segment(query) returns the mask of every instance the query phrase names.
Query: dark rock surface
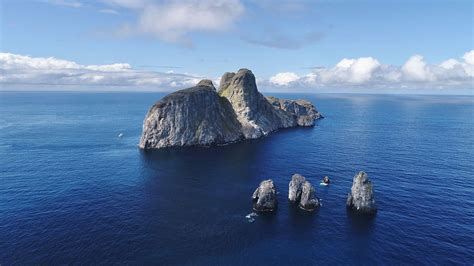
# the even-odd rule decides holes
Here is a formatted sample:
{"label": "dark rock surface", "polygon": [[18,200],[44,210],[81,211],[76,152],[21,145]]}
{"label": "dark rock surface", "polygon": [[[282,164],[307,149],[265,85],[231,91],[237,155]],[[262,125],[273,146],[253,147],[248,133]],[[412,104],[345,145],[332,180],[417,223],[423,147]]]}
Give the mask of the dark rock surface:
{"label": "dark rock surface", "polygon": [[273,183],[273,180],[269,179],[261,182],[259,186],[255,191],[252,196],[253,201],[254,201],[253,205],[253,209],[257,211],[273,211],[277,208],[277,203],[276,190]]}
{"label": "dark rock surface", "polygon": [[305,177],[299,174],[294,174],[292,177],[292,179],[289,184],[289,190],[288,199],[292,202],[299,202],[301,198],[302,190],[302,186],[305,181],[306,181]]}
{"label": "dark rock surface", "polygon": [[320,206],[319,200],[316,196],[315,189],[310,182],[306,181],[305,177],[299,174],[294,174],[289,184],[289,192],[288,197],[291,202],[298,204],[300,208],[311,211],[315,209]]}
{"label": "dark rock surface", "polygon": [[361,171],[353,177],[353,184],[349,193],[346,204],[348,208],[357,212],[364,213],[374,213],[377,211],[377,207],[375,201],[373,187],[372,182],[368,178],[368,176],[365,172]]}
{"label": "dark rock surface", "polygon": [[194,87],[172,93],[162,99],[152,106],[145,118],[139,147],[144,149],[159,148],[175,146],[207,145],[220,144],[224,144],[237,141],[243,139],[241,126],[230,104],[226,99],[219,96],[216,91],[210,80],[203,80]]}
{"label": "dark rock surface", "polygon": [[311,211],[315,209],[320,206],[319,200],[318,200],[316,196],[315,189],[308,181],[305,181],[302,186],[302,192],[299,207],[305,210]]}
{"label": "dark rock surface", "polygon": [[295,121],[298,126],[313,126],[316,119],[324,118],[309,101],[303,100],[293,100],[281,99],[270,96],[265,98],[277,109],[281,109],[290,114]]}
{"label": "dark rock surface", "polygon": [[280,128],[292,127],[297,125],[295,120],[288,113],[275,109],[271,104],[258,90],[256,84],[255,77],[251,71],[246,69],[241,69],[236,73],[225,73],[221,81],[221,85],[219,89],[219,95],[228,99],[232,106],[242,126],[243,133],[246,138],[251,139],[257,138],[267,134]]}

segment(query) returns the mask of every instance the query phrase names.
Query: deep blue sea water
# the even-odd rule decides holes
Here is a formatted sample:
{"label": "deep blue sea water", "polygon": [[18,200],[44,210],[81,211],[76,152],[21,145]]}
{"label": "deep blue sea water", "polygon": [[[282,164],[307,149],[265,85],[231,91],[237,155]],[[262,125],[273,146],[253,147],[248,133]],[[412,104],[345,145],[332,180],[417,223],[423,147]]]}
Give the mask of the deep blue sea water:
{"label": "deep blue sea water", "polygon": [[[104,264],[253,265],[370,264],[474,264],[474,96],[417,96],[328,94],[324,95],[279,95],[291,98],[306,98],[314,102],[326,118],[318,122],[317,127],[283,130],[264,138],[222,147],[173,149],[154,152],[142,152],[137,148],[143,119],[148,107],[163,95],[156,93],[0,93],[0,264]],[[361,170],[367,171],[374,184],[379,211],[373,219],[350,215],[344,206],[354,174]],[[287,201],[288,183],[293,173],[302,173],[316,186],[325,174],[333,180],[329,187],[316,187],[318,197],[322,199],[323,206],[312,214],[289,205]],[[252,224],[244,217],[252,211],[250,197],[260,180],[273,178],[279,192],[277,213],[258,216]]]}

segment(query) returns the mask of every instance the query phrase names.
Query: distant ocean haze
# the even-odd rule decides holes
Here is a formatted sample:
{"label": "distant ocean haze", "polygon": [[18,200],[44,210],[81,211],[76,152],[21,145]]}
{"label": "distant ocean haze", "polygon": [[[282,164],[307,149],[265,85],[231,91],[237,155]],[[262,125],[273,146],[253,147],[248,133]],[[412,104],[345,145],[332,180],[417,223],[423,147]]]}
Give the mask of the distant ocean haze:
{"label": "distant ocean haze", "polygon": [[[474,96],[326,94],[271,94],[282,98],[311,100],[325,117],[313,128],[284,129],[263,138],[220,147],[171,149],[147,152],[138,149],[143,120],[148,109],[164,93],[60,93],[0,92],[0,165],[2,180],[0,187],[0,264],[63,264],[70,263],[99,264],[226,264],[267,264],[284,265],[307,264],[474,264],[474,215]],[[354,175],[361,170],[366,171],[373,183],[379,212],[373,219],[352,215],[346,211],[345,203]],[[288,184],[293,173],[300,173],[316,186],[326,174],[332,182],[328,187],[315,187],[322,206],[311,214],[287,203]],[[262,179],[272,178],[278,191],[278,210],[272,214],[258,214],[252,223],[246,216],[252,212],[251,195]]]}

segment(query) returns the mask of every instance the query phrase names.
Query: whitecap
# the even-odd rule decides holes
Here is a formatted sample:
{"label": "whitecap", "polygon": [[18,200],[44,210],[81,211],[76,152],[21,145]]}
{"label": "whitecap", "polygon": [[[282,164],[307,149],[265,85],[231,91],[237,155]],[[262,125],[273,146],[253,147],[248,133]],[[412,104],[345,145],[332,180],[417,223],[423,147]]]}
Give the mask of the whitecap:
{"label": "whitecap", "polygon": [[246,214],[246,218],[258,217],[257,216],[259,215],[257,213],[253,212],[251,213],[247,215]]}

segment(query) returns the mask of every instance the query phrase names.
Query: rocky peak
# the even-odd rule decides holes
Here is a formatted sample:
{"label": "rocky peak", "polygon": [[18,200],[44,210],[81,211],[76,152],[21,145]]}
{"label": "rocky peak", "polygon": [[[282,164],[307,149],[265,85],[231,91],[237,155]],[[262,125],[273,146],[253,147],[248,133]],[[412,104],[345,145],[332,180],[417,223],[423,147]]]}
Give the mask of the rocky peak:
{"label": "rocky peak", "polygon": [[221,78],[219,86],[219,94],[221,94],[221,91],[225,90],[230,84],[232,80],[232,79],[235,75],[235,73],[233,72],[225,72]]}
{"label": "rocky peak", "polygon": [[278,113],[275,109],[258,90],[256,84],[255,77],[251,71],[247,69],[240,69],[236,74],[232,73],[226,73],[222,78],[219,95],[228,99],[236,113],[238,119],[242,125],[243,133],[246,138],[257,138],[267,134],[279,128],[292,126],[296,125],[296,122],[292,123],[291,118],[282,113]]}
{"label": "rocky peak", "polygon": [[204,79],[197,83],[199,84],[195,85],[198,87],[209,87],[215,90],[215,88],[212,81],[208,79]]}
{"label": "rocky peak", "polygon": [[234,76],[232,80],[232,84],[233,86],[242,88],[243,90],[249,94],[254,93],[258,93],[255,76],[254,75],[250,70],[243,68],[244,69],[239,69],[239,71]]}
{"label": "rocky peak", "polygon": [[242,100],[251,101],[249,100],[257,95],[255,94],[260,94],[257,89],[255,77],[251,71],[247,69],[240,69],[237,73],[227,72],[222,76],[220,84],[219,95],[229,98],[242,98]]}

